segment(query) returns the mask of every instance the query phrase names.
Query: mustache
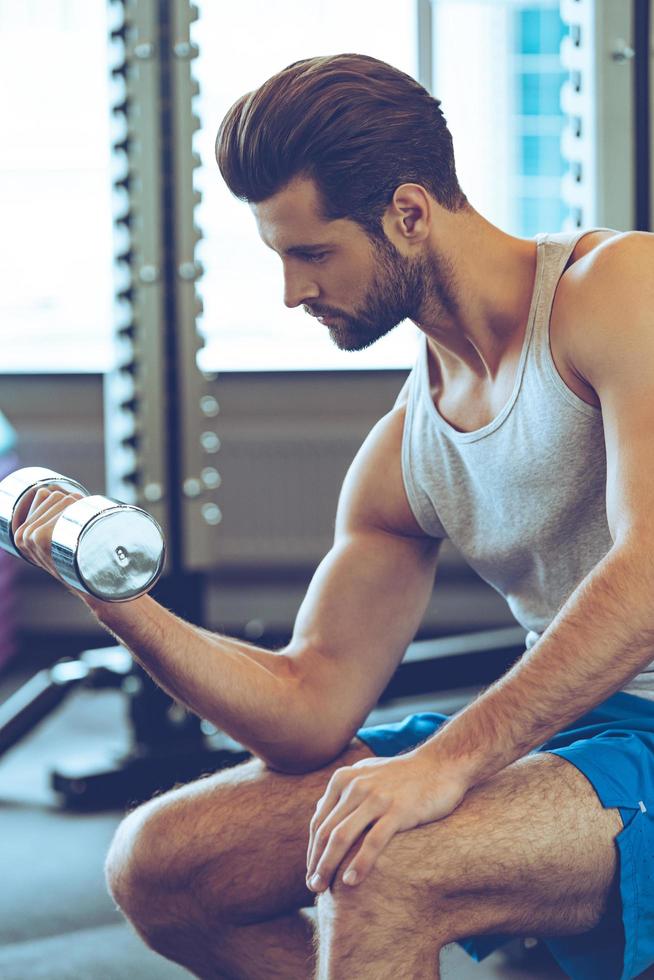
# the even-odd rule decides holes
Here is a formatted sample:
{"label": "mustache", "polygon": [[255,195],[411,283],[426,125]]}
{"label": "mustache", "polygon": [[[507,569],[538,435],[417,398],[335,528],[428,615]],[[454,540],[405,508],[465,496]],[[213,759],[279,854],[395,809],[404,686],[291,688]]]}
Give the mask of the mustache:
{"label": "mustache", "polygon": [[340,312],[327,309],[310,308],[307,306],[303,306],[303,311],[314,318],[323,317],[329,317],[344,316]]}

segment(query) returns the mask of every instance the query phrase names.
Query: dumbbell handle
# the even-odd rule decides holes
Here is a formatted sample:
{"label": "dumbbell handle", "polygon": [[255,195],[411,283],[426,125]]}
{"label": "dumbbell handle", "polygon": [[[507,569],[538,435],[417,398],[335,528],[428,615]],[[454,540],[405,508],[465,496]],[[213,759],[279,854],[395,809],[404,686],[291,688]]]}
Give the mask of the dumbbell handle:
{"label": "dumbbell handle", "polygon": [[20,500],[27,492],[44,487],[60,489],[67,493],[81,493],[88,497],[88,490],[78,482],[44,467],[23,467],[11,473],[0,482],[0,548],[33,564],[30,559],[16,548],[13,530],[13,522]]}
{"label": "dumbbell handle", "polygon": [[51,554],[55,566],[62,579],[74,588],[105,601],[128,601],[149,591],[161,575],[165,559],[165,546],[161,529],[153,517],[141,509],[99,495],[89,496],[82,485],[64,476],[40,467],[29,467],[17,471],[0,483],[0,547],[29,561],[15,546],[12,524],[21,499],[29,492],[42,486],[85,494],[61,512],[53,528]]}

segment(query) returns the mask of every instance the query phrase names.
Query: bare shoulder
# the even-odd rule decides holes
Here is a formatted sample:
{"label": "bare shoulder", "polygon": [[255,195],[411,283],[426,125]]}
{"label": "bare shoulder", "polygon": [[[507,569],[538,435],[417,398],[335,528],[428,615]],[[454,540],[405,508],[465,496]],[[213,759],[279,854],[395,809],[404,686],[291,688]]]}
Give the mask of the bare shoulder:
{"label": "bare shoulder", "polygon": [[576,282],[601,268],[602,275],[615,275],[624,270],[625,263],[635,266],[635,270],[644,269],[644,264],[651,263],[654,250],[654,233],[636,231],[622,232],[611,230],[602,230],[585,234],[576,245],[561,282]]}
{"label": "bare shoulder", "polygon": [[407,404],[402,403],[397,405],[374,425],[356,455],[346,475],[341,492],[336,521],[336,531],[346,533],[353,530],[375,529],[398,535],[424,539],[428,537],[417,522],[410,508],[403,481],[401,460],[402,442]]}
{"label": "bare shoulder", "polygon": [[631,323],[638,323],[654,309],[654,233],[604,231],[588,234],[580,240],[558,285],[551,315],[550,334],[553,355],[557,353],[563,364],[588,391],[592,400],[600,404],[589,380],[588,359],[599,356],[611,357],[616,351],[616,346],[624,342]]}

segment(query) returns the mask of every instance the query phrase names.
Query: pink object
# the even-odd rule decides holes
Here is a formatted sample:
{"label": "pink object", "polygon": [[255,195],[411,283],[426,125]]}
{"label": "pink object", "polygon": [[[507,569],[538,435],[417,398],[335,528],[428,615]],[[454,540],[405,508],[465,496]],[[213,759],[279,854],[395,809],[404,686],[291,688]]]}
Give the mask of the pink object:
{"label": "pink object", "polygon": [[[17,643],[15,613],[17,597],[16,593],[17,567],[18,563],[14,557],[0,548],[0,674],[18,652]],[[19,462],[16,456],[12,453],[0,457],[0,480],[19,467]]]}

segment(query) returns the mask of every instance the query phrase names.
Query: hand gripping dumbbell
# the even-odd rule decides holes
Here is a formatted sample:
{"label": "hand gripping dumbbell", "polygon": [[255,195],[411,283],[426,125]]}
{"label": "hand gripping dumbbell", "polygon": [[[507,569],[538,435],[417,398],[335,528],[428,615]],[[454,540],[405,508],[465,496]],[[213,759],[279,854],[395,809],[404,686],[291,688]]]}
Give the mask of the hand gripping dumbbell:
{"label": "hand gripping dumbbell", "polygon": [[15,547],[14,534],[21,522],[17,518],[26,495],[43,487],[61,490],[65,493],[82,493],[85,497],[75,501],[63,510],[53,528],[51,554],[53,562],[62,579],[74,588],[104,601],[126,601],[143,595],[156,583],[163,569],[165,558],[165,545],[161,528],[152,516],[141,509],[98,495],[89,496],[87,490],[76,481],[43,467],[25,467],[14,472],[0,482],[0,548],[25,560],[31,561]]}

